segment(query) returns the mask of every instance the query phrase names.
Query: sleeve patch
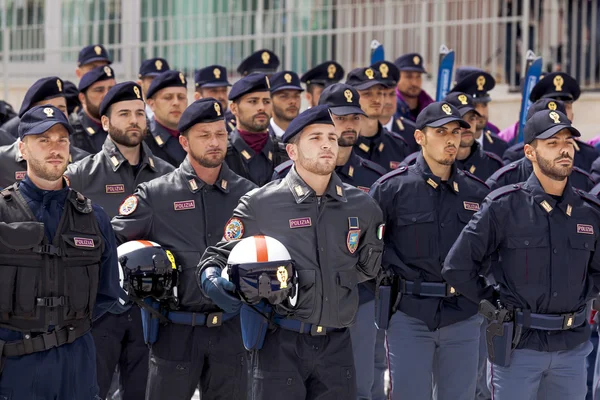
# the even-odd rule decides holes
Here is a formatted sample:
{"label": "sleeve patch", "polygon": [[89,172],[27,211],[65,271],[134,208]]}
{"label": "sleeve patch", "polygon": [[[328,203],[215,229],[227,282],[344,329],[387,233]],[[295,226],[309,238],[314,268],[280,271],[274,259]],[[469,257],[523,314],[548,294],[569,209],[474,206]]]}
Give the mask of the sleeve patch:
{"label": "sleeve patch", "polygon": [[241,239],[244,233],[244,227],[243,223],[239,218],[233,217],[227,223],[225,227],[224,236],[225,241],[229,241]]}
{"label": "sleeve patch", "polygon": [[131,195],[125,199],[119,208],[119,215],[126,216],[132,214],[137,208],[138,204],[138,200],[137,196],[133,195]]}

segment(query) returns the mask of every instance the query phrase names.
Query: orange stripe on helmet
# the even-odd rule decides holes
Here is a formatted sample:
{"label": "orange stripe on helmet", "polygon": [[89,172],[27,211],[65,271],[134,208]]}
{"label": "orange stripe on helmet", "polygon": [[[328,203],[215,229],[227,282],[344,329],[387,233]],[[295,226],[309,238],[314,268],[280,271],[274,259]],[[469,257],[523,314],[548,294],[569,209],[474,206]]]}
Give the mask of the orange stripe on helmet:
{"label": "orange stripe on helmet", "polygon": [[136,240],[140,243],[146,247],[154,247],[153,243],[149,242],[151,241],[143,240]]}
{"label": "orange stripe on helmet", "polygon": [[254,236],[256,249],[257,262],[268,262],[269,258],[268,257],[268,252],[266,240],[264,236],[260,235],[258,236]]}

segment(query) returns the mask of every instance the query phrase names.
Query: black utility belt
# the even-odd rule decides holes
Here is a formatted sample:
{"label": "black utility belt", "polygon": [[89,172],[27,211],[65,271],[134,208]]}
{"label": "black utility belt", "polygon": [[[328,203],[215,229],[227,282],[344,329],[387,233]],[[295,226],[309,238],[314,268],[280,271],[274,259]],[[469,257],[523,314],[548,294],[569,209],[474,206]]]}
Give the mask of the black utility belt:
{"label": "black utility belt", "polygon": [[557,314],[542,314],[532,313],[526,310],[522,312],[518,310],[514,312],[514,321],[516,325],[525,328],[552,331],[568,330],[582,325],[587,319],[587,310],[585,306],[583,308],[573,313]]}
{"label": "black utility belt", "polygon": [[459,295],[455,288],[444,282],[424,282],[420,280],[409,281],[402,278],[397,278],[398,292],[402,294],[415,295],[427,297],[454,297]]}

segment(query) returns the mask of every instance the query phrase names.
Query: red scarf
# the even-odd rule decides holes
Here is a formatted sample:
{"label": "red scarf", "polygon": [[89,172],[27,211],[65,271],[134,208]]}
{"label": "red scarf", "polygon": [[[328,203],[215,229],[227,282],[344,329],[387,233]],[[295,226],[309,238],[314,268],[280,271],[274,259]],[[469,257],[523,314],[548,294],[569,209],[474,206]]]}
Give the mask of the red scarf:
{"label": "red scarf", "polygon": [[177,139],[178,138],[180,134],[179,131],[168,128],[162,124],[160,123],[155,119],[155,123],[159,125],[165,130],[172,136]]}
{"label": "red scarf", "polygon": [[238,129],[239,134],[246,143],[255,153],[259,153],[264,147],[268,139],[269,134],[268,132],[256,133],[240,130]]}

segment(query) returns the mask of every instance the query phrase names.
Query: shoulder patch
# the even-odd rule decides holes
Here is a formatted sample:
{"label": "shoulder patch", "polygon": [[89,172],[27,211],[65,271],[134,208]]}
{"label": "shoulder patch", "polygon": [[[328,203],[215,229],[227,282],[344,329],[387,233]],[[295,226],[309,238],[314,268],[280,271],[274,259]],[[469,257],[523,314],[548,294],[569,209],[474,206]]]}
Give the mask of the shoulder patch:
{"label": "shoulder patch", "polygon": [[491,192],[488,196],[490,199],[495,200],[509,193],[515,192],[521,190],[521,185],[517,184],[512,184],[514,185],[509,185],[501,187]]}
{"label": "shoulder patch", "polygon": [[464,170],[461,171],[465,174],[464,175],[482,184],[487,188],[489,189],[489,187],[484,181],[472,174],[468,171]]}
{"label": "shoulder patch", "polygon": [[387,173],[377,180],[378,181],[375,182],[380,184],[386,181],[395,176],[401,175],[407,172],[408,171],[408,167],[403,165],[396,169],[392,171]]}
{"label": "shoulder patch", "polygon": [[381,176],[385,175],[387,172],[382,166],[369,160],[367,160],[361,157],[361,164],[362,166],[371,170],[377,173]]}
{"label": "shoulder patch", "polygon": [[224,236],[225,241],[230,241],[237,240],[242,238],[244,233],[244,227],[243,222],[238,218],[234,217],[230,218],[225,227]]}
{"label": "shoulder patch", "polygon": [[600,183],[592,188],[589,193],[590,195],[595,196],[597,197],[600,193]]}
{"label": "shoulder patch", "polygon": [[127,216],[133,213],[136,209],[138,205],[138,200],[137,196],[133,195],[127,197],[122,203],[119,208],[119,215]]}
{"label": "shoulder patch", "polygon": [[500,163],[501,166],[505,165],[504,164],[501,158],[496,154],[492,152],[486,151],[484,151],[485,154],[490,158],[491,158]]}
{"label": "shoulder patch", "polygon": [[292,161],[294,160],[288,160],[284,162],[275,167],[274,172],[278,174],[279,174],[286,170],[291,168],[294,162]]}

